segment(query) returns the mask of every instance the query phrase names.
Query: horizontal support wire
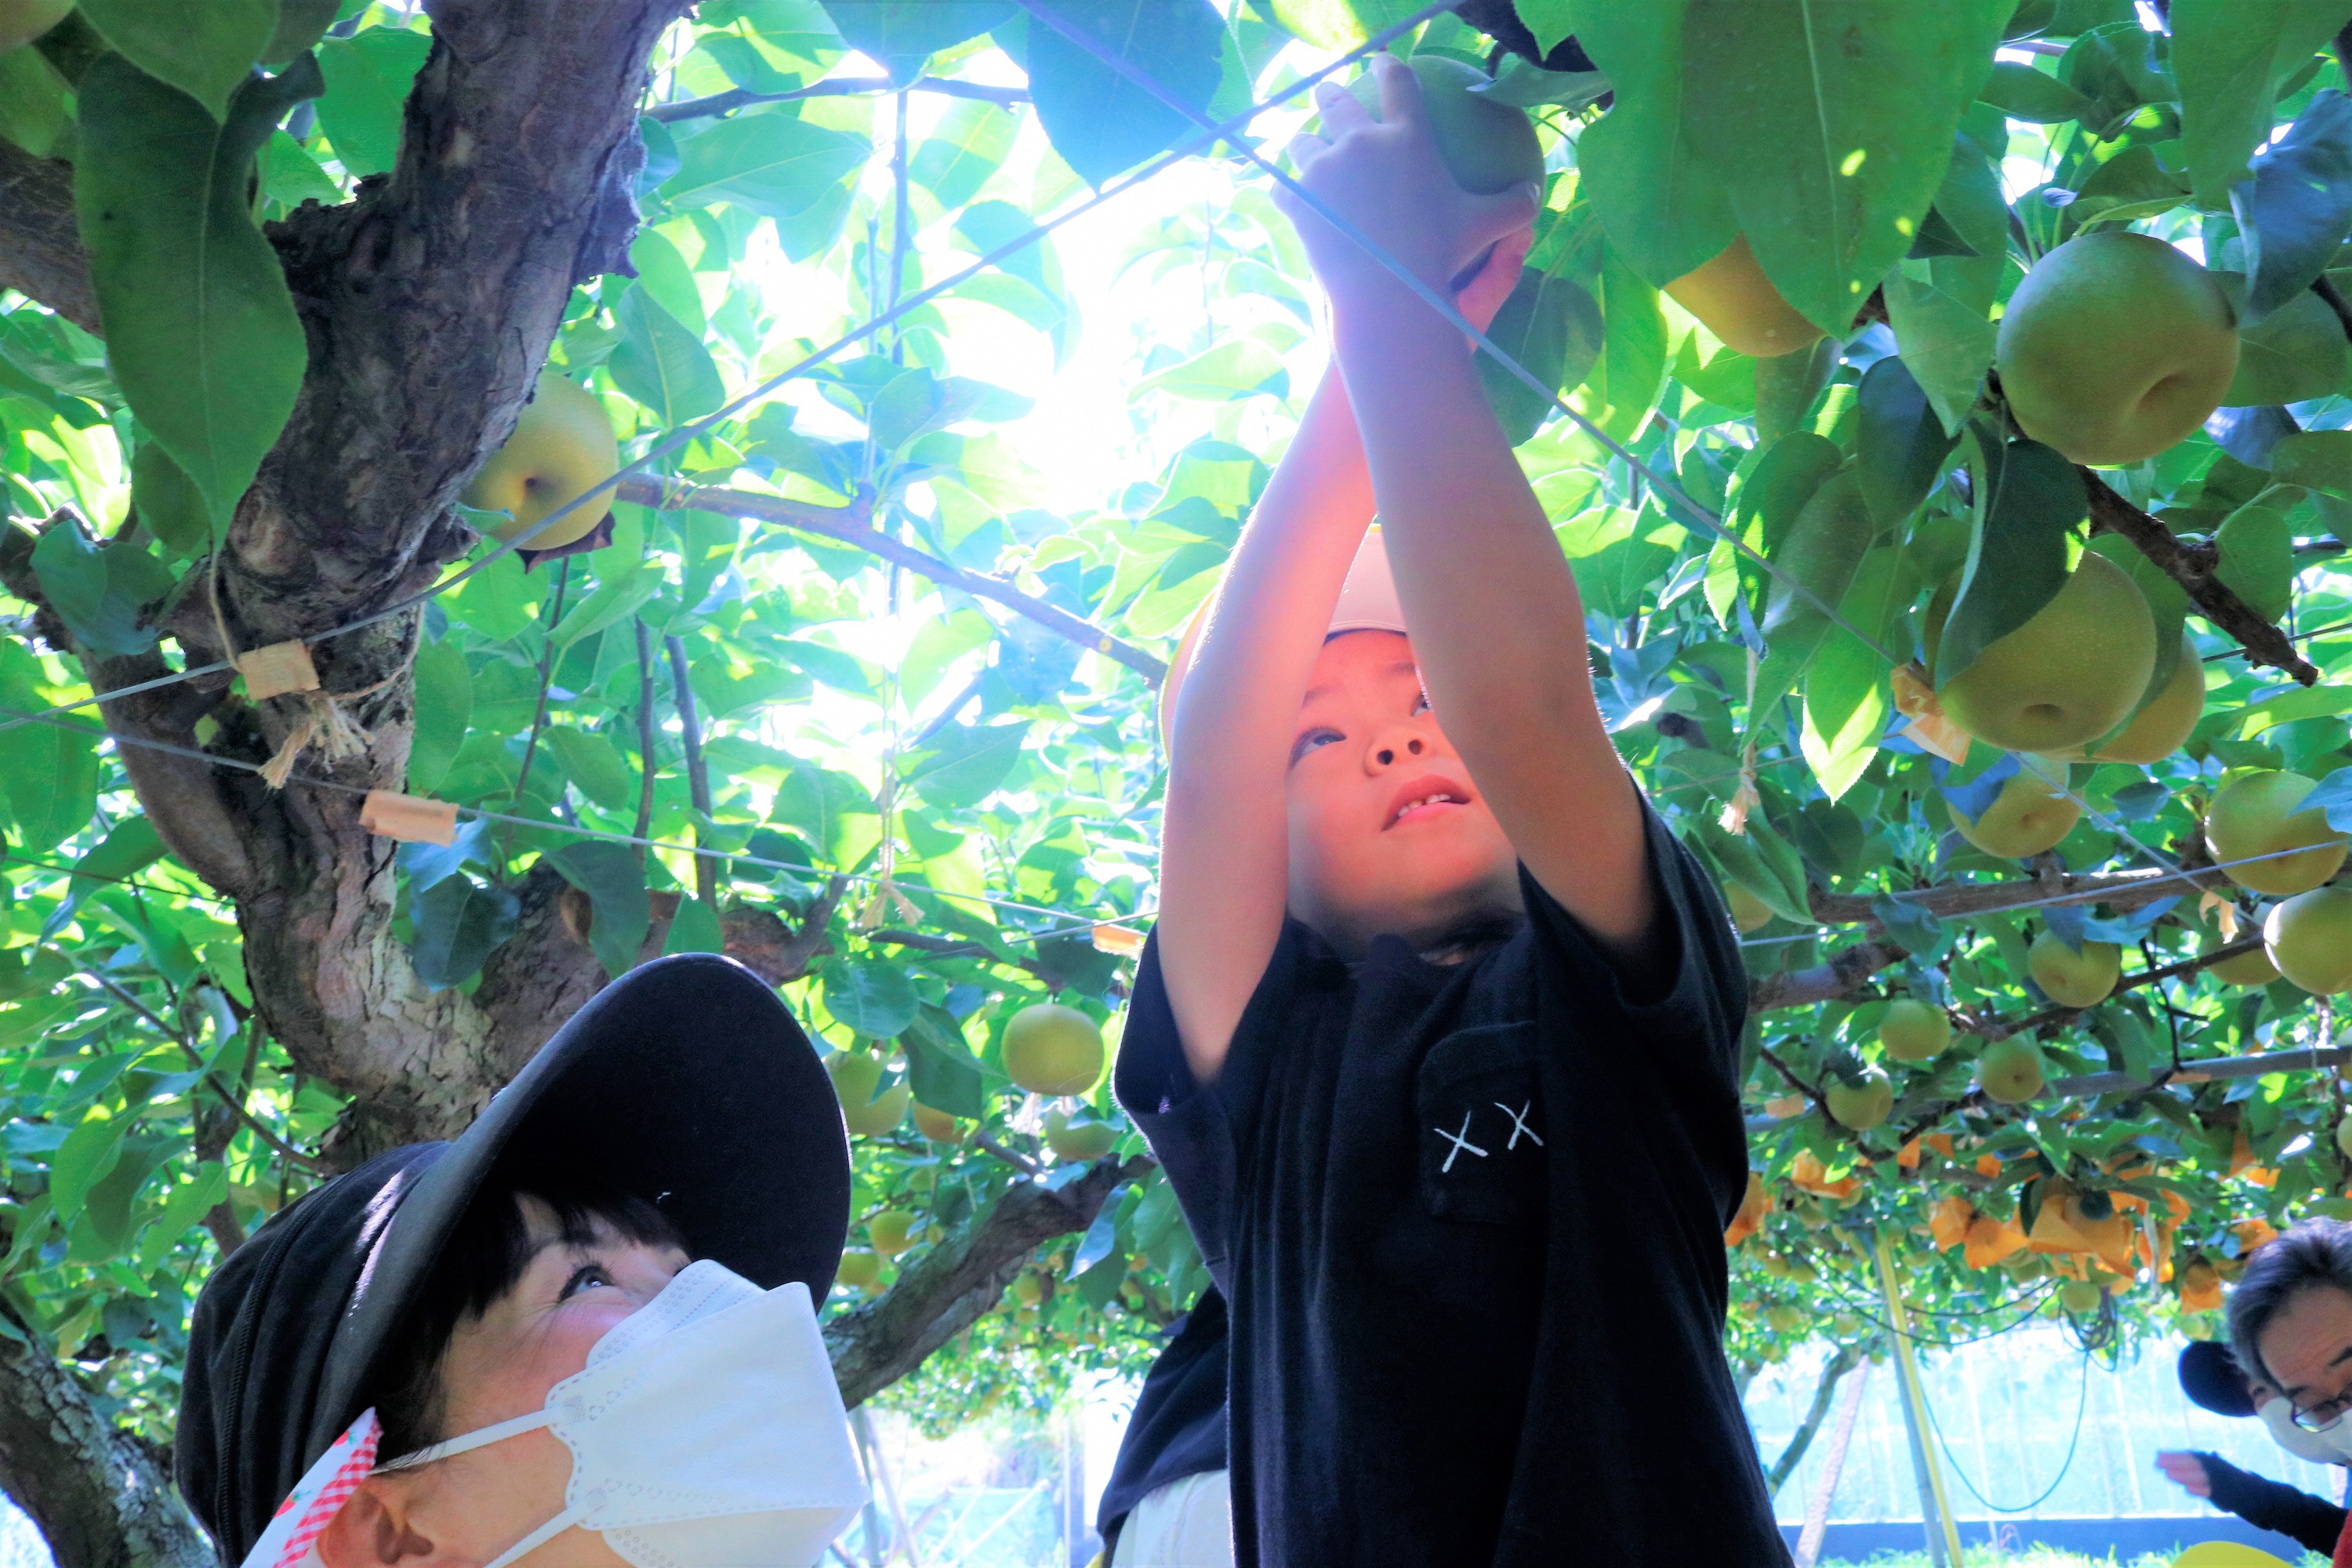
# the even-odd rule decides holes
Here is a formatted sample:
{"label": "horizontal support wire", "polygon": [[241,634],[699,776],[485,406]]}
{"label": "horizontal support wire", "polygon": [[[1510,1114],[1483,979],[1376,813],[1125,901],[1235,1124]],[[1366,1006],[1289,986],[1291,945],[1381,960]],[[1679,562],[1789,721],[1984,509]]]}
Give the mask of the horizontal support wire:
{"label": "horizontal support wire", "polygon": [[[719,424],[839,353],[881,331],[911,310],[934,300],[1039,242],[1056,229],[1239,132],[1260,114],[1292,99],[1348,65],[1452,8],[1447,0],[1437,0],[1223,123],[1205,122],[1208,129],[985,254],[975,262],[939,282],[906,296],[857,327],[732,399],[706,417],[677,427],[644,453],[452,575],[389,605],[303,639],[311,646],[413,611],[519,549],[583,506],[660,458],[714,431]],[[47,714],[58,714],[235,669],[234,660],[222,659],[48,708],[40,714],[8,710],[16,716],[0,721],[0,732]]]}

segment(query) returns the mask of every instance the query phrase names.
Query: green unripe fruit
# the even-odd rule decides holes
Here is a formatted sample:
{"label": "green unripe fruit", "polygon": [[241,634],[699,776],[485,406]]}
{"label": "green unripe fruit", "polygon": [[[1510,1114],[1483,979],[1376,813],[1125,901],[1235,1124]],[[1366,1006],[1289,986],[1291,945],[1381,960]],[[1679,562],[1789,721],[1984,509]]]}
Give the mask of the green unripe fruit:
{"label": "green unripe fruit", "polygon": [[[2123,721],[2143,696],[2155,664],[2155,621],[2144,595],[2126,573],[2104,556],[2086,551],[2058,593],[2021,626],[1989,644],[1968,668],[1937,684],[1946,714],[1973,737],[2011,751],[2056,752],[2094,742]],[[1943,647],[1942,616],[1930,607],[1931,660]]]}
{"label": "green unripe fruit", "polygon": [[1105,1122],[1092,1121],[1073,1125],[1070,1116],[1059,1110],[1049,1111],[1045,1120],[1044,1139],[1057,1159],[1066,1163],[1087,1163],[1108,1153],[1118,1140],[1118,1129]]}
{"label": "green unripe fruit", "polygon": [[2087,1281],[2069,1280],[2060,1288],[2058,1294],[2062,1305],[2067,1312],[2079,1316],[2097,1311],[2105,1294],[2098,1285]]}
{"label": "green unripe fruit", "polygon": [[1878,1038],[1890,1058],[1913,1063],[1931,1060],[1948,1047],[1952,1032],[1951,1021],[1944,1010],[1914,998],[1905,997],[1893,1001],[1877,1028]]}
{"label": "green unripe fruit", "polygon": [[1727,883],[1724,888],[1725,900],[1736,929],[1743,934],[1750,933],[1769,923],[1772,917],[1772,910],[1755,894],[1743,885],[1735,881]]}
{"label": "green unripe fruit", "polygon": [[874,1251],[885,1257],[895,1257],[912,1247],[910,1237],[916,1215],[906,1210],[885,1210],[868,1221],[868,1234]]}
{"label": "green unripe fruit", "polygon": [[[1424,110],[1441,157],[1456,184],[1474,195],[1496,195],[1525,183],[1541,184],[1545,177],[1544,155],[1532,124],[1524,111],[1472,90],[1490,79],[1475,68],[1447,57],[1423,54],[1407,62],[1420,84]],[[1369,68],[1350,85],[1356,97],[1376,120],[1381,112],[1377,78]]]}
{"label": "green unripe fruit", "polygon": [[882,1266],[881,1255],[868,1249],[854,1248],[843,1252],[835,1277],[836,1284],[845,1288],[866,1290],[871,1289],[879,1282]]}
{"label": "green unripe fruit", "polygon": [[2352,888],[2321,887],[2282,901],[2266,913],[2263,927],[2266,953],[2282,976],[2313,994],[2327,995],[2352,990]]}
{"label": "green unripe fruit", "polygon": [[[2004,782],[1999,793],[1979,816],[1971,819],[1957,807],[1948,807],[1955,827],[1967,841],[1990,855],[2004,858],[2026,858],[2053,847],[2070,833],[2081,816],[2081,807],[2064,789],[2023,767]],[[2063,764],[2057,764],[2058,776],[2063,778]]]}
{"label": "green unripe fruit", "polygon": [[1830,1116],[1840,1124],[1854,1131],[1865,1131],[1882,1123],[1892,1110],[1895,1097],[1891,1082],[1882,1068],[1867,1068],[1858,1083],[1832,1078],[1825,1087],[1824,1097]]}
{"label": "green unripe fruit", "polygon": [[[520,409],[513,433],[480,467],[460,498],[467,506],[509,512],[512,521],[495,529],[500,539],[512,539],[614,474],[619,466],[616,434],[599,398],[551,368],[541,373],[532,401]],[[606,489],[526,543],[525,548],[541,552],[580,541],[597,528],[610,512],[614,495]]]}
{"label": "green unripe fruit", "polygon": [[1100,1030],[1091,1018],[1075,1008],[1043,1002],[1023,1008],[1006,1022],[1002,1043],[1002,1059],[1006,1075],[1024,1089],[1050,1097],[1076,1096],[1088,1092],[1102,1077],[1106,1048]]}
{"label": "green unripe fruit", "polygon": [[2041,1093],[2044,1085],[2044,1061],[2034,1041],[2023,1036],[2013,1036],[1988,1046],[1979,1058],[1979,1082],[1987,1097],[1999,1104],[2021,1104]]}
{"label": "green unripe fruit", "polygon": [[2045,931],[2035,938],[2029,950],[2029,971],[2035,984],[2055,1003],[2071,1008],[2088,1008],[2105,999],[2113,991],[2120,976],[2120,947],[2117,943],[2085,941],[2078,952],[2053,932]]}
{"label": "green unripe fruit", "polygon": [[877,1095],[884,1066],[878,1059],[857,1052],[843,1051],[827,1059],[826,1069],[842,1105],[845,1127],[853,1136],[878,1136],[895,1129],[907,1113],[911,1090],[904,1082]]}
{"label": "green unripe fruit", "polygon": [[[2347,855],[2347,839],[2328,825],[2324,811],[2297,809],[2316,785],[2315,780],[2288,771],[2250,773],[2231,781],[2214,795],[2206,812],[2205,833],[2208,850],[2232,881],[2253,891],[2282,897],[2305,892],[2325,883],[2341,868]],[[2309,846],[2305,853],[2280,853]]]}

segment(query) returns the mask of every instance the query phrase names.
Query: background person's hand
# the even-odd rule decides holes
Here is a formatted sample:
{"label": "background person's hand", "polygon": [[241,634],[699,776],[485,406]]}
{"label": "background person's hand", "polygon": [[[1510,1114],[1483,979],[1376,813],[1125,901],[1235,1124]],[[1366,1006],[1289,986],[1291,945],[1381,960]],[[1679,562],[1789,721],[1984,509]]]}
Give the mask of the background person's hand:
{"label": "background person's hand", "polygon": [[[1322,116],[1321,135],[1301,134],[1289,148],[1300,184],[1336,215],[1425,282],[1442,290],[1492,246],[1531,226],[1540,195],[1531,183],[1494,195],[1475,195],[1457,186],[1441,158],[1422,103],[1420,84],[1407,66],[1381,54],[1371,64],[1381,99],[1377,120],[1348,89],[1326,82],[1314,93]],[[1276,191],[1277,203],[1297,228],[1319,279],[1338,307],[1367,291],[1380,292],[1402,287],[1381,261],[1325,221],[1287,188]],[[1524,250],[1507,265],[1513,280]]]}
{"label": "background person's hand", "polygon": [[2169,1479],[2190,1493],[2201,1498],[2210,1498],[2211,1491],[2210,1479],[2200,1456],[2192,1452],[2163,1451],[2157,1454],[2157,1466]]}
{"label": "background person's hand", "polygon": [[1468,282],[1454,296],[1456,307],[1479,331],[1486,331],[1518,281],[1534,237],[1531,227],[1518,229],[1496,241]]}

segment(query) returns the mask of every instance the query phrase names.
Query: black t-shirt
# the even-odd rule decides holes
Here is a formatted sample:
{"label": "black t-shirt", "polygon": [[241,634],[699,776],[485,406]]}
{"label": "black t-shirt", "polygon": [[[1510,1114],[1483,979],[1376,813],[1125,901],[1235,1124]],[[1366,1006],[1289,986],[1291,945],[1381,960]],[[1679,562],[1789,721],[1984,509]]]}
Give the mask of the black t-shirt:
{"label": "black t-shirt", "polygon": [[2259,1528],[2289,1536],[2312,1552],[2331,1555],[2344,1529],[2347,1510],[2287,1484],[2250,1474],[2210,1453],[2199,1452],[2210,1486],[2210,1500],[2219,1509],[2238,1515]]}
{"label": "black t-shirt", "polygon": [[1222,1295],[1212,1286],[1183,1318],[1145,1379],[1098,1506],[1097,1528],[1109,1552],[1127,1515],[1150,1492],[1186,1477],[1226,1468],[1227,1311]]}
{"label": "black t-shirt", "polygon": [[1673,963],[1655,1000],[1629,998],[1606,952],[1523,870],[1528,921],[1506,942],[1460,964],[1435,965],[1388,936],[1351,966],[1299,922],[1288,921],[1213,1086],[1202,1089],[1184,1063],[1153,942],[1146,947],[1117,1066],[1116,1092],[1163,1163],[1232,1315],[1229,1435],[1239,1568],[1334,1568],[1338,1564],[1770,1566],[1789,1562],[1721,1341],[1728,1291],[1722,1232],[1745,1193],[1747,1157],[1736,1078],[1747,992],[1733,931],[1712,885],[1654,816],[1644,812]]}

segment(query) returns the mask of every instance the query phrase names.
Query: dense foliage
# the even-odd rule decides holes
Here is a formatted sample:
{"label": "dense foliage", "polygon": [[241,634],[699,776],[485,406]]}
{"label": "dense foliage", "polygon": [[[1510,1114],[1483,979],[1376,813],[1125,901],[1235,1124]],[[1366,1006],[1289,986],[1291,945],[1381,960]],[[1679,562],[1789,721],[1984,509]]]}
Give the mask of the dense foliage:
{"label": "dense foliage", "polygon": [[[2092,1344],[2206,1318],[2248,1250],[2300,1213],[2352,1211],[2334,1059],[2202,1079],[2198,1063],[2333,1043],[2329,1004],[2283,980],[2231,984],[2193,961],[2258,926],[2263,900],[2209,870],[2202,811],[2234,775],[2349,766],[2339,624],[2352,621],[2338,531],[2352,496],[2346,309],[2329,272],[2352,223],[2352,129],[2331,41],[2352,5],[1962,0],[1937,5],[1519,0],[1516,52],[1449,14],[1399,40],[1495,70],[1494,96],[1532,110],[1552,169],[1529,272],[1493,336],[1591,426],[1496,370],[1489,383],[1587,596],[1589,654],[1621,751],[1672,823],[1734,889],[1759,989],[1746,1050],[1757,1198],[1735,1226],[1734,1359],[1752,1369],[1812,1335],[1874,1342],[1885,1313],[1871,1251],[1882,1234],[1930,1342],[2063,1311]],[[631,265],[574,288],[549,363],[596,394],[631,458],[876,315],[887,326],[705,428],[625,484],[606,543],[524,565],[509,552],[430,602],[416,630],[406,791],[466,808],[454,845],[397,849],[395,936],[429,987],[478,986],[537,864],[561,872],[576,932],[614,973],[649,951],[784,944],[814,921],[785,994],[830,1049],[873,1056],[955,1135],[934,1142],[903,1111],[856,1142],[858,1246],[888,1254],[869,1290],[1014,1183],[1080,1175],[1047,1142],[1049,1111],[1118,1123],[1105,1087],[1059,1108],[1006,1079],[1003,1021],[1051,996],[1114,1024],[1151,888],[1160,758],[1152,671],[1205,595],[1304,399],[1313,324],[1302,256],[1255,168],[1224,144],[1160,177],[1187,183],[1101,276],[1073,283],[1049,236],[908,309],[898,305],[1199,130],[1048,24],[1065,17],[1214,121],[1410,15],[1399,0],[910,5],[709,0],[656,51]],[[0,137],[76,166],[107,341],[21,294],[0,297],[0,459],[26,601],[0,657],[5,1234],[0,1331],[55,1347],[144,1433],[165,1438],[186,1301],[222,1246],[309,1186],[351,1090],[299,1073],[257,1012],[235,912],[173,856],[92,713],[6,724],[91,692],[86,657],[142,652],[202,616],[210,552],[291,407],[304,342],[262,233],[392,171],[431,23],[389,4],[218,5],[195,41],[144,38],[129,5],[87,3],[81,22],[0,57]],[[2240,367],[2213,420],[2148,458],[2082,471],[2004,424],[1995,324],[2027,268],[2067,239],[2130,226],[2236,276]],[[1959,752],[1907,667],[1937,634],[1983,648],[2033,617],[2087,550],[2124,567],[2158,626],[2157,695],[2184,628],[2207,689],[2188,742],[2153,763],[2055,763],[2080,818],[2043,853],[2002,859],[1961,837],[2021,765],[1982,741]],[[938,1425],[1003,1398],[1045,1401],[1083,1368],[1135,1368],[1206,1279],[1164,1181],[1144,1174],[894,1395]],[[1734,351],[1663,291],[1740,237],[1819,342],[1762,360]],[[1126,384],[1117,480],[1074,501],[1052,384],[1082,358]],[[2032,979],[2032,939],[2137,956],[2110,997],[2066,1007]],[[1978,1086],[1985,1049],[2036,1037],[2051,1088],[2006,1104]],[[1934,1008],[1957,1032],[1931,1060],[1895,1059],[1877,1030],[1900,999]],[[235,695],[197,730],[223,756],[260,760]],[[1857,1132],[1827,1110],[1884,1075],[1893,1105]],[[179,199],[186,151],[246,194]],[[333,761],[327,721],[290,788]],[[34,595],[79,647],[35,637]],[[2352,829],[2352,787],[2311,797]]]}

